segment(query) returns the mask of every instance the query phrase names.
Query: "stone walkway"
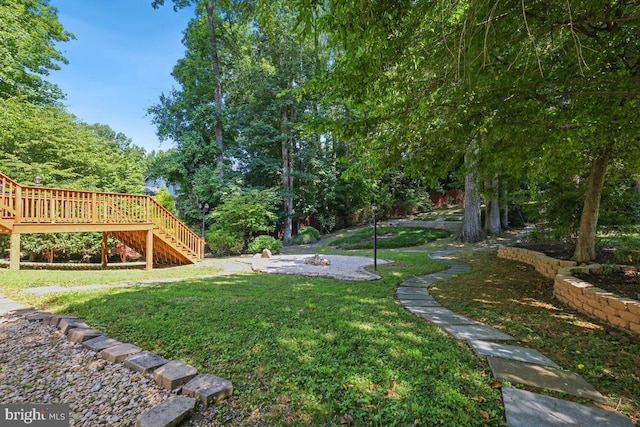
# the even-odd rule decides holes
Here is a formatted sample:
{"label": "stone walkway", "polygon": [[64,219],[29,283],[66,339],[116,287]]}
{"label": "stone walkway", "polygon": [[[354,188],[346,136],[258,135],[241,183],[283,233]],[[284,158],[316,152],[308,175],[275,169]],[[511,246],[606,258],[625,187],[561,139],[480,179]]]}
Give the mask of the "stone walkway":
{"label": "stone walkway", "polygon": [[[456,313],[440,305],[429,293],[428,289],[435,281],[445,279],[471,271],[471,267],[464,263],[446,258],[451,251],[434,253],[431,258],[447,262],[450,266],[449,270],[408,279],[397,288],[397,298],[406,309],[437,325],[457,339],[466,341],[477,354],[486,357],[495,378],[513,383],[531,386],[542,389],[552,390],[600,402],[607,400],[580,376],[574,373],[560,369],[558,365],[538,351],[514,345],[515,338],[502,331]],[[508,425],[512,427],[602,426],[621,427],[634,427],[629,418],[621,414],[509,387],[503,387],[502,391],[505,410]]]}

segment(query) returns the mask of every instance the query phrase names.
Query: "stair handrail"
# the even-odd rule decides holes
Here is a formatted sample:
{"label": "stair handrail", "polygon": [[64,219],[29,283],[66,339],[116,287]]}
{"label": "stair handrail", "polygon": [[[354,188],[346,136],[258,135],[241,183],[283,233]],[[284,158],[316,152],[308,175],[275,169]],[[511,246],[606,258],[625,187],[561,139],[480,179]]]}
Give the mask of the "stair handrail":
{"label": "stair handrail", "polygon": [[19,192],[20,185],[15,181],[0,172],[0,218],[8,219],[9,218],[14,218],[16,214],[16,192]]}
{"label": "stair handrail", "polygon": [[149,201],[148,210],[149,219],[154,225],[158,227],[160,231],[180,244],[182,248],[198,259],[203,259],[204,255],[204,240],[195,232],[189,228],[153,198],[147,195]]}

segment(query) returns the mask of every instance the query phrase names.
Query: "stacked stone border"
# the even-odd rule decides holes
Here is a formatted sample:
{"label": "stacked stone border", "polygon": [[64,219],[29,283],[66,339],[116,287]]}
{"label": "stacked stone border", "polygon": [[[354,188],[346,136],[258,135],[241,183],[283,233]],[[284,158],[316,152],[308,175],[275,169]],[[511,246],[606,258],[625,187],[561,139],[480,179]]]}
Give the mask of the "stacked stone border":
{"label": "stacked stone border", "polygon": [[154,407],[146,410],[138,416],[135,427],[163,427],[174,426],[192,414],[197,401],[205,407],[221,402],[233,394],[233,386],[230,381],[208,374],[198,374],[197,369],[179,360],[171,361],[160,356],[143,350],[133,344],[123,343],[108,337],[102,332],[91,327],[75,316],[57,315],[28,308],[14,310],[13,312],[33,322],[37,321],[58,329],[69,341],[81,344],[84,348],[96,352],[104,359],[113,363],[121,363],[133,371],[146,375],[150,375],[159,386],[172,392],[172,396]]}
{"label": "stacked stone border", "polygon": [[575,262],[555,259],[538,252],[522,248],[501,246],[498,250],[498,257],[523,262],[531,265],[544,276],[554,280],[554,295],[559,301],[588,316],[598,319],[615,328],[636,335],[640,335],[640,301],[620,296],[597,287],[572,275],[576,272],[591,273],[598,273],[602,271],[602,265],[594,264],[583,266],[576,266]]}

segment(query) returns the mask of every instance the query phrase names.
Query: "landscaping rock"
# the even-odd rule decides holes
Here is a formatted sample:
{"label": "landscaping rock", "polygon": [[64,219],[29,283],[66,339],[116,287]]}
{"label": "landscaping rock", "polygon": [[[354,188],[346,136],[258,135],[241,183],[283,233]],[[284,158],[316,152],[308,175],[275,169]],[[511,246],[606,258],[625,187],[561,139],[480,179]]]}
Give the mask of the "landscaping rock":
{"label": "landscaping rock", "polygon": [[209,374],[203,374],[197,376],[182,387],[183,394],[194,397],[198,400],[206,407],[211,403],[218,403],[229,397],[233,394],[233,387],[231,382],[225,379]]}
{"label": "landscaping rock", "polygon": [[197,369],[179,360],[175,360],[169,362],[156,370],[153,374],[154,379],[157,384],[168,390],[172,390],[188,382],[196,376],[198,372]]}
{"label": "landscaping rock", "polygon": [[0,317],[0,357],[2,364],[0,387],[0,399],[4,403],[32,402],[42,404],[57,403],[70,405],[70,426],[80,427],[109,426],[134,426],[139,414],[171,397],[170,392],[156,385],[151,378],[132,371],[121,364],[110,363],[76,343],[69,341],[64,335],[48,326],[16,315],[8,314]]}
{"label": "landscaping rock", "polygon": [[48,325],[54,327],[58,328],[59,322],[63,319],[65,319],[69,321],[80,321],[79,317],[74,316],[62,315],[51,315],[48,319]]}
{"label": "landscaping rock", "polygon": [[133,370],[145,374],[149,373],[169,362],[169,360],[163,357],[147,351],[143,351],[128,357],[124,361],[124,365]]}
{"label": "landscaping rock", "polygon": [[82,343],[83,347],[96,352],[99,352],[107,348],[116,346],[122,344],[121,342],[113,339],[106,336],[100,336],[87,340]]}
{"label": "landscaping rock", "polygon": [[[90,326],[77,318],[66,318],[62,317],[57,324],[58,329],[64,334],[68,334],[69,330],[75,328],[90,328]],[[53,322],[53,320],[50,321]]]}
{"label": "landscaping rock", "polygon": [[125,343],[104,349],[100,352],[101,357],[108,361],[118,363],[116,362],[121,362],[127,358],[127,357],[142,351],[142,349],[132,344]]}
{"label": "landscaping rock", "polygon": [[169,399],[165,400],[161,404],[142,413],[138,418],[135,425],[137,427],[171,427],[176,426],[193,411],[196,402],[195,398],[183,396],[174,396]]}
{"label": "landscaping rock", "polygon": [[76,328],[70,330],[68,335],[68,339],[73,342],[82,343],[90,339],[100,336],[104,335],[103,332],[95,329],[88,328]]}

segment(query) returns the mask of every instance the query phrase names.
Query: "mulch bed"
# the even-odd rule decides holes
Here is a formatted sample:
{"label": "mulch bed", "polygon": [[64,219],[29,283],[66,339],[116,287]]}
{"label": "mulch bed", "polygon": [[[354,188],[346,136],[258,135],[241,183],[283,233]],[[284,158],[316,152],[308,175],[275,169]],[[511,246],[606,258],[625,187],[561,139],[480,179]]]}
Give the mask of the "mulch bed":
{"label": "mulch bed", "polygon": [[[608,271],[601,274],[593,273],[589,274],[575,273],[574,276],[579,278],[600,288],[616,294],[623,297],[640,300],[640,275],[631,272],[617,271]],[[570,260],[573,254],[573,249],[567,244],[560,242],[534,242],[517,245],[520,247],[540,252],[557,259]],[[619,264],[611,250],[603,249],[598,253],[595,262],[603,265],[610,264]]]}

